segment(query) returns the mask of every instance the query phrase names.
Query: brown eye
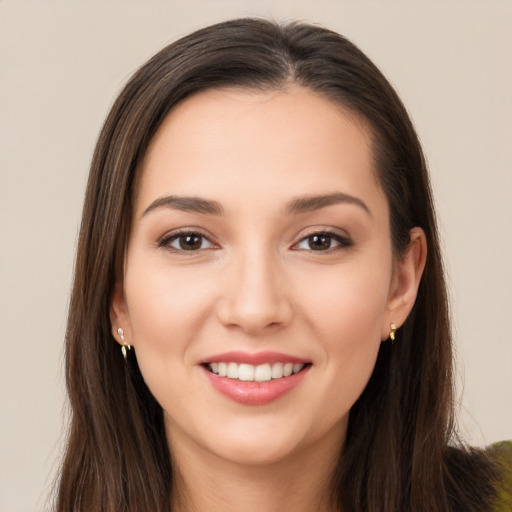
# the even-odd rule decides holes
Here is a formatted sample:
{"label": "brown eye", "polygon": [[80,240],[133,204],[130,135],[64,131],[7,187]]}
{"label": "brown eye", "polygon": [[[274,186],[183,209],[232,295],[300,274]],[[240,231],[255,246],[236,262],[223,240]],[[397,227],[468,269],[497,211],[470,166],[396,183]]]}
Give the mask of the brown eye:
{"label": "brown eye", "polygon": [[326,252],[338,249],[347,248],[353,245],[353,243],[350,238],[333,233],[327,232],[316,232],[300,240],[298,244],[294,247],[301,250],[321,252]]}
{"label": "brown eye", "polygon": [[189,234],[187,235],[183,235],[178,238],[179,244],[180,249],[190,251],[197,250],[201,248],[202,242],[202,236],[195,234]]}
{"label": "brown eye", "polygon": [[332,236],[324,234],[315,234],[307,237],[307,241],[308,245],[311,250],[320,251],[326,250],[331,248],[332,240]]}
{"label": "brown eye", "polygon": [[193,252],[212,248],[213,244],[203,234],[192,232],[182,232],[165,238],[158,244],[162,247],[167,247],[172,250],[177,251],[182,251]]}

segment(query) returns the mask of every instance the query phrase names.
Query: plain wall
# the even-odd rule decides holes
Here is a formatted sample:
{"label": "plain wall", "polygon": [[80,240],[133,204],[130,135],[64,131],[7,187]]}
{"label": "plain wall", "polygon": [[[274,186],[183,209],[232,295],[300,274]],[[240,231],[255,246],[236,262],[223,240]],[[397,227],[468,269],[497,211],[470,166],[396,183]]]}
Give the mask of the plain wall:
{"label": "plain wall", "polygon": [[0,512],[33,512],[45,508],[44,501],[57,461],[63,432],[64,398],[62,348],[75,247],[86,178],[95,140],[110,104],[131,72],[165,44],[194,29],[226,18],[257,15],[283,19],[301,19],[321,23],[350,37],[377,63],[400,93],[413,118],[429,162],[437,202],[451,292],[460,373],[465,382],[460,419],[462,430],[469,442],[479,446],[512,436],[512,336],[510,326],[512,315],[512,59],[512,1],[325,1],[147,1],[71,2],[0,0],[0,461]]}

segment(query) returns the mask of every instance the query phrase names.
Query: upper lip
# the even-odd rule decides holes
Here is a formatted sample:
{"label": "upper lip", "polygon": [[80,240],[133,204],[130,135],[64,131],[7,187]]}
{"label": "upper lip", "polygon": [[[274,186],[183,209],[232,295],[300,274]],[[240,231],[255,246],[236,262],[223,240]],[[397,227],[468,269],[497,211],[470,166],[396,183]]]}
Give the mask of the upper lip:
{"label": "upper lip", "polygon": [[271,364],[279,362],[283,363],[306,364],[310,362],[309,360],[287,354],[276,352],[267,351],[254,353],[250,353],[241,351],[232,351],[214,355],[200,361],[200,364],[228,362],[234,362],[240,364],[248,364],[256,366],[267,363]]}

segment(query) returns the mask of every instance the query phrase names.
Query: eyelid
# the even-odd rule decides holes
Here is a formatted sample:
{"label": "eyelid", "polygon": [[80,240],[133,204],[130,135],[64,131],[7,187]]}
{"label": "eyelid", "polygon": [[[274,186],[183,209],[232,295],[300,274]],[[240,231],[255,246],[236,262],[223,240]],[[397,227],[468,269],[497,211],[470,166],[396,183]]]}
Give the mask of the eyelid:
{"label": "eyelid", "polygon": [[[157,247],[165,249],[174,252],[182,254],[188,253],[188,255],[196,254],[202,251],[216,249],[220,248],[219,244],[214,241],[212,236],[205,233],[203,229],[191,226],[187,228],[178,228],[166,233],[157,240]],[[351,237],[345,232],[340,234],[340,230],[330,227],[321,228],[322,227],[311,228],[306,231],[301,233],[291,247],[292,250],[302,250],[308,252],[312,252],[327,253],[335,251],[339,249],[351,247],[354,243]],[[298,245],[309,237],[315,235],[323,235],[331,237],[339,244],[326,250],[321,250],[317,251],[297,248]],[[170,242],[187,235],[196,235],[207,241],[211,247],[188,251],[170,246]]]}
{"label": "eyelid", "polygon": [[[292,248],[294,250],[302,250],[308,252],[329,253],[339,249],[351,247],[354,243],[351,237],[346,232],[342,233],[338,230],[334,228],[327,227],[325,228],[312,228],[306,232],[301,233],[297,240],[293,243]],[[315,235],[323,235],[331,237],[338,242],[338,245],[325,250],[319,250],[317,251],[297,248],[298,244],[299,244],[308,238]]]}
{"label": "eyelid", "polygon": [[[191,255],[207,250],[217,249],[220,246],[215,242],[214,242],[211,236],[207,234],[200,228],[191,227],[189,228],[178,228],[169,232],[168,232],[158,239],[157,243],[157,247],[162,248],[175,253]],[[211,244],[211,247],[188,251],[186,250],[176,248],[171,246],[169,242],[179,239],[180,236],[196,235],[207,241]]]}

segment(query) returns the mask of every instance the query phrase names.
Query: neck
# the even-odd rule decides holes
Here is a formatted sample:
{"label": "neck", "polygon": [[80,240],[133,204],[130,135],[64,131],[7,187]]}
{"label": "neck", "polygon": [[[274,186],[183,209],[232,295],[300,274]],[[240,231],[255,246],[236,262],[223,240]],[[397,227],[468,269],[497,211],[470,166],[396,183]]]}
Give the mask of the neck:
{"label": "neck", "polygon": [[172,512],[264,512],[280,512],[284,510],[294,510],[294,512],[339,512],[338,506],[334,503],[331,486],[332,479],[344,439],[345,429],[341,428],[331,433],[328,439],[324,439],[283,460],[256,465],[233,463],[184,441],[173,433],[174,442],[170,442],[175,477],[173,485]]}

